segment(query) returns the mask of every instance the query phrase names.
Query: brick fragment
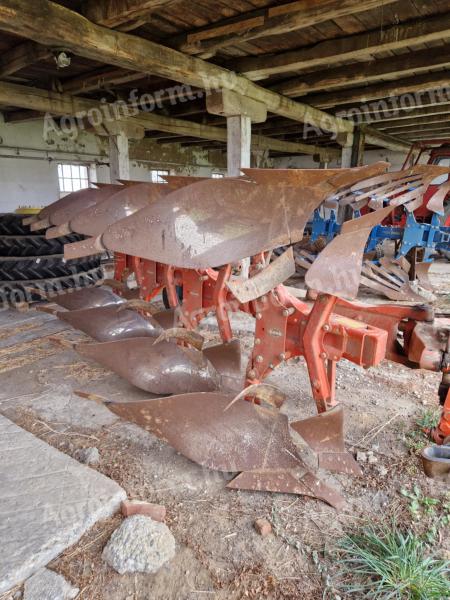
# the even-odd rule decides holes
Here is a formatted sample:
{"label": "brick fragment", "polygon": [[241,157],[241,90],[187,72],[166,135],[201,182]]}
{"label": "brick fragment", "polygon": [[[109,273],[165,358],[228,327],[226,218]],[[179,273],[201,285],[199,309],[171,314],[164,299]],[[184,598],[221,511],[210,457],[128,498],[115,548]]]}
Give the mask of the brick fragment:
{"label": "brick fragment", "polygon": [[166,506],[154,504],[145,501],[135,500],[127,500],[122,502],[121,509],[123,516],[127,517],[138,514],[147,516],[158,522],[164,522],[166,515]]}

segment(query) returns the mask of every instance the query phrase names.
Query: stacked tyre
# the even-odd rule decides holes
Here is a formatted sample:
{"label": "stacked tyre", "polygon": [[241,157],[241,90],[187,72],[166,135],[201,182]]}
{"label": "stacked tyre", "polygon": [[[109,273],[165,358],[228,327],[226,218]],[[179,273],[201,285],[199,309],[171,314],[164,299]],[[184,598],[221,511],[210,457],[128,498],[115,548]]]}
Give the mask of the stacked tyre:
{"label": "stacked tyre", "polygon": [[0,214],[0,300],[2,307],[33,301],[41,299],[40,295],[32,291],[37,288],[48,294],[56,293],[65,289],[93,285],[101,276],[100,258],[96,256],[68,261],[64,261],[64,244],[82,240],[83,236],[75,234],[50,240],[45,239],[45,231],[32,232],[29,227],[23,225],[23,215],[13,214]]}

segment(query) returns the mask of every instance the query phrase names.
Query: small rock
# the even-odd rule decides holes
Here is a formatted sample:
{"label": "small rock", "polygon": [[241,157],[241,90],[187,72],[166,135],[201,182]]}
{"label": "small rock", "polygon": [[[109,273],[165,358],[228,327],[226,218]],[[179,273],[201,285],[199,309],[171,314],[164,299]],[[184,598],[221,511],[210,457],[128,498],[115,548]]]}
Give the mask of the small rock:
{"label": "small rock", "polygon": [[374,464],[378,462],[378,459],[371,450],[367,454],[368,463],[370,464]]}
{"label": "small rock", "polygon": [[357,451],[356,458],[357,462],[361,462],[362,463],[367,462],[367,452]]}
{"label": "small rock", "polygon": [[164,522],[166,515],[166,508],[165,506],[138,500],[127,500],[122,502],[121,507],[122,514],[127,517],[138,514],[147,516],[158,522]]}
{"label": "small rock", "polygon": [[94,465],[100,463],[100,454],[98,449],[94,447],[87,448],[78,450],[75,454],[76,459],[84,464],[89,465]]}
{"label": "small rock", "polygon": [[267,519],[263,518],[260,518],[255,520],[254,525],[255,530],[263,537],[267,537],[272,531],[272,527],[270,523]]}
{"label": "small rock", "polygon": [[45,568],[36,572],[33,576],[26,580],[24,585],[23,600],[74,600],[79,593],[79,589],[72,586],[63,576]]}
{"label": "small rock", "polygon": [[167,562],[175,556],[175,539],[166,525],[155,521],[145,515],[133,515],[124,520],[120,527],[114,531],[103,551],[103,557],[107,564],[121,574],[138,572],[143,573],[155,573]]}
{"label": "small rock", "polygon": [[378,468],[378,473],[383,477],[387,475],[388,473],[388,469],[382,465],[381,464]]}

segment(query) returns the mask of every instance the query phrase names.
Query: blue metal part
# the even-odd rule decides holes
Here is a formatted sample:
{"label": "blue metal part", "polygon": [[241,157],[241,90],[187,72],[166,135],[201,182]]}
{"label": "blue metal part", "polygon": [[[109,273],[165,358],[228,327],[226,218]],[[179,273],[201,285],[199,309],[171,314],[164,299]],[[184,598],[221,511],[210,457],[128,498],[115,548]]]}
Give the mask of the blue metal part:
{"label": "blue metal part", "polygon": [[437,250],[450,250],[450,227],[441,226],[441,217],[434,213],[430,223],[418,223],[415,218],[413,213],[408,213],[403,235],[397,257],[405,256],[413,247],[424,248],[424,253],[423,262],[431,262],[433,256]]}
{"label": "blue metal part", "polygon": [[[407,217],[405,227],[377,225],[372,230],[367,243],[365,251],[367,253],[375,251],[378,245],[387,239],[399,242],[399,247],[396,258],[406,255],[413,248],[424,248],[423,262],[431,262],[438,249],[450,252],[450,227],[442,225],[444,218],[436,214],[432,216],[431,223],[421,223],[416,221],[413,213],[409,213]],[[320,238],[325,238],[328,244],[340,231],[341,227],[336,218],[336,212],[332,210],[328,219],[322,216],[320,210],[316,209],[312,220],[307,225],[307,230],[313,242]],[[361,215],[355,213],[355,218]]]}
{"label": "blue metal part", "polygon": [[339,232],[341,227],[337,222],[337,218],[336,211],[331,210],[329,218],[326,218],[322,216],[319,209],[315,209],[313,219],[310,224],[311,228],[311,241],[314,242],[320,237],[325,237],[328,244]]}
{"label": "blue metal part", "polygon": [[375,251],[376,247],[386,239],[397,241],[397,240],[401,240],[404,232],[404,228],[400,227],[377,225],[372,230],[369,237],[366,248],[365,252],[370,252]]}

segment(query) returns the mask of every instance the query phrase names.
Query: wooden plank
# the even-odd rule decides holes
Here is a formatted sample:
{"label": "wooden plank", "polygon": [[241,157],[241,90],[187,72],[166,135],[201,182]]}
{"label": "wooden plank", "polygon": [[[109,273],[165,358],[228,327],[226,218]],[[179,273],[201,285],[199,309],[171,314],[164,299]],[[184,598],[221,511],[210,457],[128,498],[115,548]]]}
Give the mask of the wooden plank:
{"label": "wooden plank", "polygon": [[142,73],[136,72],[125,71],[121,69],[109,68],[102,68],[86,74],[62,81],[63,91],[74,94],[81,93],[85,93],[104,88],[108,86],[126,83],[138,80],[144,77]]}
{"label": "wooden plank", "polygon": [[432,124],[425,126],[417,126],[414,128],[409,129],[405,128],[399,128],[395,130],[395,134],[393,131],[393,135],[402,134],[410,136],[416,134],[427,134],[429,138],[433,138],[435,133],[448,132],[450,135],[450,123],[446,125],[440,124]]}
{"label": "wooden plank", "polygon": [[245,14],[231,22],[219,22],[210,27],[188,34],[185,42],[180,43],[177,47],[183,51],[194,54],[206,54],[210,56],[220,49],[237,44],[269,36],[279,35],[311,27],[319,23],[380,7],[394,2],[397,0],[367,0],[363,3],[357,0],[321,0],[321,2],[311,2],[311,0],[301,0],[266,9],[257,13]]}
{"label": "wooden plank", "polygon": [[366,102],[382,98],[395,97],[404,94],[419,94],[431,90],[445,86],[447,87],[449,83],[448,71],[441,71],[418,76],[405,78],[369,86],[335,91],[328,94],[318,94],[305,97],[305,100],[315,106],[322,108],[328,108],[344,104],[355,102]]}
{"label": "wooden plank", "polygon": [[267,79],[270,75],[329,66],[340,62],[367,59],[373,55],[384,51],[405,48],[415,44],[437,41],[450,37],[450,12],[434,17],[410,22],[372,31],[321,42],[313,46],[285,52],[271,56],[251,57],[233,61],[233,68],[253,80]]}
{"label": "wooden plank", "polygon": [[418,117],[427,116],[431,118],[437,115],[448,114],[450,111],[450,103],[445,104],[432,104],[423,108],[418,108],[412,109],[405,106],[400,110],[391,108],[389,112],[375,110],[367,115],[367,119],[363,114],[364,121],[380,123],[388,123],[393,120],[408,122],[408,120],[417,118]]}
{"label": "wooden plank", "polygon": [[402,119],[398,119],[384,122],[376,124],[376,128],[380,130],[389,130],[394,128],[403,127],[403,128],[410,127],[414,127],[418,125],[423,125],[441,123],[450,123],[450,113],[447,112],[446,114],[430,115],[419,117],[413,118],[409,120]]}
{"label": "wooden plank", "polygon": [[224,68],[184,54],[156,43],[124,33],[110,30],[92,23],[80,15],[62,6],[46,0],[35,0],[31,3],[27,0],[0,0],[0,30],[26,37],[52,47],[63,47],[78,55],[125,69],[156,75],[202,88],[213,89],[229,89],[264,103],[268,111],[333,132],[353,132],[353,124],[346,120],[335,117],[302,103],[296,102],[286,97],[261,87],[244,77]]}
{"label": "wooden plank", "polygon": [[46,47],[33,42],[25,42],[1,54],[0,65],[0,78],[4,78],[9,76],[32,64],[48,58],[51,56],[51,51]]}
{"label": "wooden plank", "polygon": [[152,12],[168,6],[180,0],[88,0],[84,6],[83,12],[87,19],[95,23],[111,28],[115,28],[149,15]]}
{"label": "wooden plank", "polygon": [[[105,112],[105,106],[94,100],[49,91],[0,81],[0,105],[13,106],[58,116],[79,116],[93,109]],[[163,131],[183,136],[196,137],[209,140],[226,142],[227,138],[226,128],[217,127],[150,113],[139,113],[138,116],[120,119],[124,124],[139,125],[148,130]],[[252,137],[252,146],[259,148],[287,152],[293,154],[304,154],[328,156],[332,158],[340,155],[338,150],[294,142],[285,142],[268,137],[256,135]],[[109,110],[110,114],[114,114],[114,110]]]}
{"label": "wooden plank", "polygon": [[303,95],[316,91],[332,89],[336,87],[351,86],[378,80],[384,77],[399,77],[421,72],[437,67],[450,67],[450,43],[440,47],[412,52],[405,55],[399,55],[367,62],[352,64],[341,67],[326,69],[289,80],[276,85],[270,88],[280,93],[292,97]]}

